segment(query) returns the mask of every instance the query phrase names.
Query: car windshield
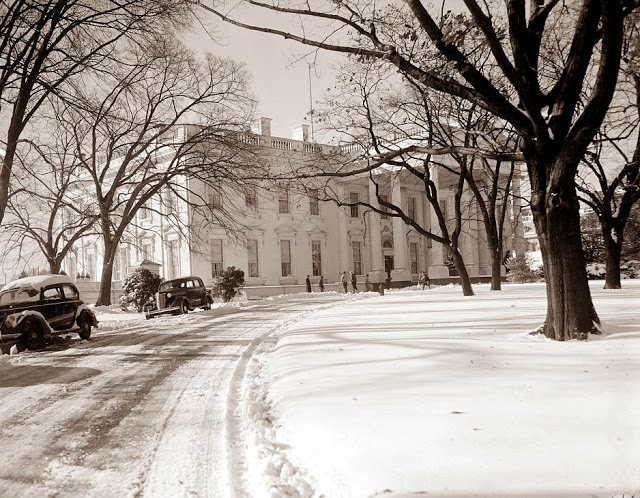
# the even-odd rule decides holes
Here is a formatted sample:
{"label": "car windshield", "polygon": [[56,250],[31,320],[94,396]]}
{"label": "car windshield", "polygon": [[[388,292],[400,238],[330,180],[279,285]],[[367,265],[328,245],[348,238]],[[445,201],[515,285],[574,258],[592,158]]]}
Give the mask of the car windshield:
{"label": "car windshield", "polygon": [[166,291],[171,289],[175,287],[180,287],[181,282],[172,281],[168,281],[160,284],[159,289],[159,291]]}
{"label": "car windshield", "polygon": [[39,291],[31,287],[26,287],[22,288],[16,288],[7,290],[0,293],[0,305],[4,305],[16,303],[31,302],[37,302],[39,299]]}

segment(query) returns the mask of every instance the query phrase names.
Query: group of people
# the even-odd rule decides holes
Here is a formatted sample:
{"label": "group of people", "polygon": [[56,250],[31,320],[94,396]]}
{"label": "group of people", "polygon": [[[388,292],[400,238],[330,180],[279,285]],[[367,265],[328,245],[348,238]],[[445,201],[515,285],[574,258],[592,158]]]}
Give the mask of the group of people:
{"label": "group of people", "polygon": [[[345,269],[341,277],[341,282],[344,290],[344,294],[348,292],[348,284],[351,283],[352,291],[353,293],[358,292],[357,283],[357,275],[351,270],[348,277]],[[368,274],[365,279],[365,285],[368,292],[370,285],[368,278]]]}
{"label": "group of people", "polygon": [[[311,293],[312,291],[312,286],[311,282],[310,277],[308,274],[305,281],[306,283],[306,292]],[[325,277],[321,276],[320,277],[318,284],[320,292],[324,292],[325,288],[324,278]]]}
{"label": "group of people", "polygon": [[[345,294],[348,293],[348,287],[350,282],[352,292],[354,293],[358,292],[357,283],[357,275],[352,271],[350,271],[348,276],[346,269],[341,276],[341,282]],[[424,290],[427,285],[431,289],[431,286],[430,280],[425,271],[422,271],[418,278],[418,284]],[[367,292],[371,291],[372,287],[368,275],[365,275],[364,285]],[[306,292],[311,293],[312,291],[312,286],[310,277],[308,274],[305,281],[306,283]],[[320,276],[318,284],[320,292],[324,292],[325,286],[324,277]]]}

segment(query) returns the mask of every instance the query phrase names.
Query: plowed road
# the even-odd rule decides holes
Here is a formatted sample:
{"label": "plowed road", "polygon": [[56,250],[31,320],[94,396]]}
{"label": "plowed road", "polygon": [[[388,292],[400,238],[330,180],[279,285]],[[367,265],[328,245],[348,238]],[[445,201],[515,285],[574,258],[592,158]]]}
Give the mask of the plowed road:
{"label": "plowed road", "polygon": [[119,329],[97,329],[89,342],[73,338],[38,352],[26,352],[0,362],[0,496],[15,497],[75,496],[108,497],[136,496],[165,497],[191,496],[212,497],[242,497],[242,458],[234,414],[243,372],[252,349],[265,337],[288,323],[296,321],[314,309],[339,303],[343,299],[337,294],[314,295],[284,301],[251,305],[236,311],[213,310],[136,322]]}

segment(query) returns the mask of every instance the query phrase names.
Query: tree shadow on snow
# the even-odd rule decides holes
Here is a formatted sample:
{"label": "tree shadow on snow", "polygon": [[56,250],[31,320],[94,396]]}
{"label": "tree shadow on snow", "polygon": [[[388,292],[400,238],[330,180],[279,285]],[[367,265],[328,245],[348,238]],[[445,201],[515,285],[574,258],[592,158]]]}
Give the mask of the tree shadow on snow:
{"label": "tree shadow on snow", "polygon": [[97,375],[102,371],[93,368],[75,367],[61,367],[41,365],[17,365],[5,370],[0,378],[0,387],[24,387],[41,384],[68,384],[84,380]]}

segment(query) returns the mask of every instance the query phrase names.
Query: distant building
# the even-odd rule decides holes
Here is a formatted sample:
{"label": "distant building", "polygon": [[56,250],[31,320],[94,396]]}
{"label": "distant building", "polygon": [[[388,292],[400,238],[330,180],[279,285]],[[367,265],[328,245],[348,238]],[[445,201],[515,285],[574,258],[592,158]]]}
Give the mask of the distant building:
{"label": "distant building", "polygon": [[[283,183],[275,187],[268,185],[241,193],[223,189],[212,189],[196,179],[185,179],[185,188],[190,194],[207,200],[213,206],[233,210],[234,218],[242,227],[241,237],[232,237],[220,226],[199,220],[203,215],[179,199],[164,199],[138,213],[137,220],[120,247],[113,274],[114,281],[119,282],[142,261],[158,263],[160,275],[166,279],[189,275],[198,275],[209,285],[225,267],[234,266],[244,270],[247,286],[258,288],[304,285],[306,275],[310,275],[315,288],[321,275],[328,282],[337,282],[343,271],[353,271],[362,281],[367,273],[372,283],[381,282],[390,275],[393,285],[407,285],[416,281],[420,271],[425,270],[433,281],[449,281],[451,277],[445,249],[440,244],[432,243],[398,218],[377,214],[361,206],[339,207],[334,202],[321,202],[321,189],[308,188],[303,191]],[[241,140],[254,148],[262,160],[275,169],[283,165],[301,165],[337,152],[337,147],[309,142],[306,124],[295,130],[295,140],[271,136],[269,118],[262,118],[260,133],[242,134]],[[412,176],[389,169],[379,174],[381,193],[427,227],[436,230],[432,210],[424,195],[424,186]],[[471,216],[462,236],[462,251],[471,278],[488,278],[492,269],[483,225],[476,216]],[[85,238],[65,261],[63,268],[70,275],[87,275],[93,279],[100,275],[102,262],[100,240]],[[367,176],[331,181],[331,188],[349,202],[366,201],[376,206],[375,188]],[[442,208],[449,218],[453,218],[453,192],[448,188],[456,180],[435,168],[432,175],[438,184]],[[506,230],[505,250],[515,249],[523,230],[517,215]],[[184,225],[190,227],[187,234],[182,234],[171,224],[167,224],[158,212],[168,215],[170,210],[184,219]],[[467,193],[464,200],[472,205],[471,193]]]}

